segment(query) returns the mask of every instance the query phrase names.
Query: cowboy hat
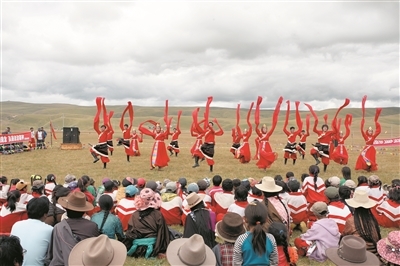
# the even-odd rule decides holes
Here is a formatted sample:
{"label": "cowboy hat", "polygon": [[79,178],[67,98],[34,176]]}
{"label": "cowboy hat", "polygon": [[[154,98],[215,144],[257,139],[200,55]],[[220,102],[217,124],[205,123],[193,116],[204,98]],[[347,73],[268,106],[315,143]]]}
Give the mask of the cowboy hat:
{"label": "cowboy hat", "polygon": [[339,248],[330,248],[326,249],[326,255],[334,264],[342,266],[357,265],[380,265],[379,259],[372,253],[366,250],[366,245],[365,241],[361,238],[356,236],[348,235],[343,237],[340,243]]}
{"label": "cowboy hat", "polygon": [[197,193],[193,192],[186,197],[187,203],[189,208],[191,208],[195,206],[201,202],[202,200]]}
{"label": "cowboy hat", "polygon": [[233,243],[236,241],[237,237],[244,233],[245,233],[245,229],[243,225],[243,220],[241,216],[239,214],[231,212],[227,212],[224,216],[222,220],[217,223],[215,229],[216,235],[223,240],[227,242]]}
{"label": "cowboy hat", "polygon": [[127,250],[124,244],[118,241],[113,239],[109,239],[107,235],[102,234],[102,235],[85,239],[76,244],[71,251],[68,260],[68,265],[80,265],[84,266],[93,265],[100,266],[113,265],[124,265],[126,258]]}
{"label": "cowboy hat", "polygon": [[86,195],[83,193],[79,191],[72,191],[72,192],[67,195],[69,196],[59,198],[57,202],[63,207],[66,209],[69,209],[74,211],[83,212],[89,211],[93,209],[94,208],[93,204],[90,203],[86,201]]}
{"label": "cowboy hat", "polygon": [[256,184],[255,186],[262,191],[267,192],[280,192],[282,189],[282,187],[275,184],[275,180],[272,177],[266,176],[264,177],[263,178],[261,184]]}
{"label": "cowboy hat", "polygon": [[382,239],[377,242],[377,250],[380,256],[387,261],[391,263],[398,264],[400,264],[400,231],[393,231],[388,234],[387,238]]}
{"label": "cowboy hat", "polygon": [[362,190],[356,190],[354,193],[354,194],[353,198],[345,200],[349,206],[353,207],[354,208],[362,207],[367,209],[371,208],[376,205],[376,202],[370,199],[367,192]]}
{"label": "cowboy hat", "polygon": [[186,265],[203,265],[216,266],[216,260],[215,256],[213,252],[204,242],[203,237],[197,234],[193,234],[190,238],[183,238],[177,239],[171,242],[168,246],[166,253],[167,259],[171,266]]}

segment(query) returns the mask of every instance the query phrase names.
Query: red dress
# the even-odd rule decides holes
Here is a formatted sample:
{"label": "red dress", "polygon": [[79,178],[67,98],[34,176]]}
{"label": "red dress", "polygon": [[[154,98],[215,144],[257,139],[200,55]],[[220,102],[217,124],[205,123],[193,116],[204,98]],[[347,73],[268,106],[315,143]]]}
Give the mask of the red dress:
{"label": "red dress", "polygon": [[367,133],[368,132],[361,131],[366,144],[366,145],[361,152],[357,160],[355,168],[357,170],[366,170],[375,171],[378,169],[378,165],[376,162],[376,151],[373,145],[373,143],[376,138],[380,133],[381,132],[381,128],[379,124],[376,128],[375,134],[372,135]]}
{"label": "red dress", "polygon": [[272,151],[272,149],[269,143],[269,138],[272,133],[272,130],[266,133],[261,132],[258,128],[256,128],[256,132],[259,137],[258,157],[258,161],[256,164],[260,169],[264,169],[269,168],[272,164],[277,158],[277,153]]}
{"label": "red dress", "polygon": [[151,136],[155,141],[152,149],[150,161],[151,165],[152,168],[159,167],[163,167],[168,166],[169,158],[167,154],[167,151],[166,146],[164,140],[167,139],[168,135],[168,131],[165,132],[161,131],[157,133],[156,131],[153,132],[149,130],[142,126],[142,123],[139,127],[139,131],[140,131],[144,134]]}
{"label": "red dress", "polygon": [[135,133],[133,133],[131,139],[131,143],[130,147],[132,151],[133,155],[131,156],[140,156],[140,151],[138,143],[140,142],[140,144],[143,140],[142,136]]}
{"label": "red dress", "polygon": [[194,137],[196,137],[196,140],[192,147],[190,151],[193,157],[196,156],[197,156],[201,159],[204,158],[204,155],[201,153],[200,148],[203,143],[202,138],[203,138],[203,134],[195,133],[197,132],[192,131],[191,134]]}
{"label": "red dress", "polygon": [[126,155],[133,156],[133,150],[131,148],[131,140],[132,134],[131,136],[130,128],[123,130],[123,140],[122,144],[123,144]]}
{"label": "red dress", "polygon": [[332,134],[335,134],[335,131],[329,131],[317,130],[314,126],[314,132],[318,134],[318,143],[323,146],[327,148],[327,153],[325,152],[321,153],[318,147],[313,147],[310,152],[311,155],[317,154],[317,156],[321,157],[322,163],[325,165],[329,165],[330,159],[329,153],[331,152],[331,147],[330,143],[332,139]]}
{"label": "red dress", "polygon": [[336,163],[341,164],[347,165],[348,161],[348,153],[346,148],[344,144],[345,138],[339,138],[338,141],[338,145],[334,150],[331,155],[332,161],[333,159]]}
{"label": "red dress", "polygon": [[242,135],[242,139],[243,141],[241,145],[237,150],[236,155],[239,159],[241,163],[246,163],[250,162],[251,158],[251,154],[249,142],[249,139],[252,133],[251,131],[253,130],[249,129],[249,131],[248,131],[243,134]]}

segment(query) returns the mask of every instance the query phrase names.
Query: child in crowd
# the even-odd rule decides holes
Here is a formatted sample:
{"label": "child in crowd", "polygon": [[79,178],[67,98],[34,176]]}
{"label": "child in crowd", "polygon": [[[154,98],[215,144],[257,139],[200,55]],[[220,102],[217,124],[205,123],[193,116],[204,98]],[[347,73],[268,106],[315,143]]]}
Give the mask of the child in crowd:
{"label": "child in crowd", "polygon": [[353,194],[353,190],[347,186],[345,185],[341,186],[340,186],[338,190],[340,201],[346,205],[349,209],[352,215],[354,212],[354,208],[353,208],[347,204],[346,199],[348,199],[352,198]]}
{"label": "child in crowd", "polygon": [[279,261],[278,266],[295,266],[298,260],[298,255],[296,249],[290,246],[288,242],[288,233],[287,228],[283,223],[277,222],[273,222],[269,227],[268,232],[272,235],[273,235],[276,241],[278,251],[278,255]]}
{"label": "child in crowd", "polygon": [[394,179],[388,193],[388,200],[383,201],[380,205],[375,208],[377,209],[371,209],[380,226],[391,228],[400,228],[400,179]]}
{"label": "child in crowd", "polygon": [[355,187],[355,191],[358,190],[362,190],[367,192],[368,194],[370,189],[367,177],[363,176],[359,176],[357,179],[358,183],[356,189]]}
{"label": "child in crowd", "polygon": [[247,195],[248,197],[248,191],[246,187],[242,185],[240,185],[240,186],[236,188],[234,192],[234,196],[235,202],[231,204],[228,208],[227,212],[231,212],[239,214],[242,217],[244,217],[244,211],[248,204]]}
{"label": "child in crowd", "polygon": [[251,187],[251,192],[249,196],[248,194],[248,202],[253,202],[251,201],[257,200],[261,202],[265,201],[264,200],[264,196],[262,191],[256,187],[254,186]]}
{"label": "child in crowd", "polygon": [[209,189],[208,194],[211,198],[212,200],[212,204],[214,204],[214,194],[218,192],[222,192],[223,190],[221,186],[220,186],[222,182],[222,177],[219,175],[215,175],[212,179],[213,187]]}
{"label": "child in crowd", "polygon": [[299,191],[300,189],[300,182],[292,178],[287,184],[289,191],[289,195],[287,199],[287,205],[290,210],[290,214],[292,219],[291,228],[293,231],[297,227],[299,227],[302,233],[306,233],[307,229],[308,216],[307,211],[307,201],[303,194]]}
{"label": "child in crowd", "polygon": [[8,186],[7,183],[7,177],[3,176],[1,176],[0,179],[0,206],[5,202],[7,198],[7,194],[10,188],[9,184]]}
{"label": "child in crowd", "polygon": [[341,170],[343,178],[341,179],[340,180],[340,186],[342,186],[346,181],[347,180],[351,180],[351,169],[347,166],[343,166]]}
{"label": "child in crowd", "polygon": [[[95,199],[97,196],[97,188],[96,190],[94,183],[95,185],[95,180],[92,178],[90,178],[89,185],[87,188],[87,189],[93,196]],[[96,203],[96,201],[94,201],[94,206]]]}
{"label": "child in crowd", "polygon": [[45,190],[45,194],[48,196],[51,195],[54,188],[57,184],[56,180],[56,176],[53,174],[48,174],[46,178]]}
{"label": "child in crowd", "polygon": [[45,220],[45,223],[49,225],[53,226],[61,221],[61,216],[65,213],[65,209],[57,202],[60,197],[65,197],[70,193],[69,189],[64,187],[61,185],[57,185],[53,190],[51,197],[48,197],[50,202],[49,207],[49,211]]}
{"label": "child in crowd", "polygon": [[265,226],[268,215],[266,206],[261,202],[256,201],[249,203],[245,210],[245,223],[248,231],[238,237],[234,245],[233,264],[234,266],[245,265],[278,265],[278,252],[276,242],[274,237],[266,231]]}
{"label": "child in crowd", "polygon": [[324,181],[325,184],[326,189],[327,188],[331,186],[335,187],[339,187],[340,185],[340,178],[336,176],[333,176]]}
{"label": "child in crowd", "polygon": [[14,178],[16,179],[11,179],[10,181],[10,185],[9,192],[16,190],[16,185],[19,183],[20,179],[18,178]]}
{"label": "child in crowd", "polygon": [[325,252],[327,248],[333,248],[338,247],[340,236],[338,228],[335,221],[326,217],[329,213],[327,204],[324,202],[319,201],[319,202],[314,203],[311,209],[317,219],[317,221],[313,223],[312,227],[299,237],[294,240],[294,243],[297,248],[297,251],[300,256],[307,256],[311,259],[315,260],[319,262],[324,262],[327,258],[326,254]]}
{"label": "child in crowd", "polygon": [[135,197],[139,192],[135,185],[128,185],[125,189],[125,198],[122,198],[117,205],[115,211],[121,221],[123,229],[125,232],[128,228],[128,223],[132,215],[136,210],[135,201],[134,203]]}
{"label": "child in crowd", "polygon": [[76,177],[75,176],[71,174],[67,174],[64,179],[64,185],[62,186],[67,187],[68,187],[71,182],[76,181]]}
{"label": "child in crowd", "polygon": [[35,180],[31,189],[32,190],[32,194],[31,195],[35,198],[40,198],[38,197],[47,196],[44,193],[44,188],[45,188],[44,184],[42,180]]}
{"label": "child in crowd", "polygon": [[32,174],[30,178],[31,182],[31,186],[33,186],[33,182],[36,180],[43,180],[42,176],[35,174],[33,176]]}
{"label": "child in crowd", "polygon": [[216,266],[231,266],[232,264],[233,258],[234,244],[236,240],[240,235],[245,233],[245,229],[243,223],[243,218],[236,213],[228,212],[221,221],[216,224],[216,236],[224,242],[218,244],[212,249],[216,258]]}
{"label": "child in crowd", "polygon": [[368,179],[369,189],[370,187],[369,193],[368,191],[369,197],[370,199],[376,202],[377,206],[381,204],[383,201],[385,197],[384,191],[383,191],[382,187],[382,183],[378,176],[376,175],[371,175]]}
{"label": "child in crowd", "polygon": [[332,219],[337,223],[339,231],[341,234],[343,232],[346,221],[352,216],[352,214],[348,207],[340,200],[339,193],[339,189],[335,187],[329,187],[325,190],[325,194],[329,202],[328,205],[328,212],[329,210],[328,218]]}
{"label": "child in crowd", "polygon": [[213,207],[217,216],[217,221],[220,221],[228,210],[229,206],[234,203],[234,196],[232,192],[233,190],[233,184],[231,179],[228,178],[222,181],[222,188],[223,192],[216,192],[214,195]]}

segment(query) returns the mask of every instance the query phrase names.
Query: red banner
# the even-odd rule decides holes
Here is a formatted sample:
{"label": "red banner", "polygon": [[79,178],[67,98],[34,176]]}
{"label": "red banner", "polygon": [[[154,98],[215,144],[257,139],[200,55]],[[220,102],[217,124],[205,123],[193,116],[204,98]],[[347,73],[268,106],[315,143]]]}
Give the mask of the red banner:
{"label": "red banner", "polygon": [[0,137],[0,145],[13,143],[24,142],[29,142],[31,136],[31,132],[27,131],[29,132],[25,132],[13,134],[1,134]]}
{"label": "red banner", "polygon": [[373,144],[375,146],[400,146],[400,137],[396,137],[398,138],[384,139],[376,139]]}

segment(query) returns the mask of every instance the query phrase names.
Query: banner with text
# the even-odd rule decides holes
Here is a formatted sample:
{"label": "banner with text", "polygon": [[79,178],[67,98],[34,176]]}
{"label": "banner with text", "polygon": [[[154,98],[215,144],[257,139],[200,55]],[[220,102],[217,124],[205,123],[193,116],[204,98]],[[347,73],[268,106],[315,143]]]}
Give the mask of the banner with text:
{"label": "banner with text", "polygon": [[398,138],[384,139],[376,139],[373,144],[375,146],[400,146],[400,137],[396,137]]}
{"label": "banner with text", "polygon": [[31,132],[27,131],[29,132],[25,132],[13,134],[1,134],[0,137],[0,145],[8,144],[12,143],[25,142],[29,142],[31,136]]}

